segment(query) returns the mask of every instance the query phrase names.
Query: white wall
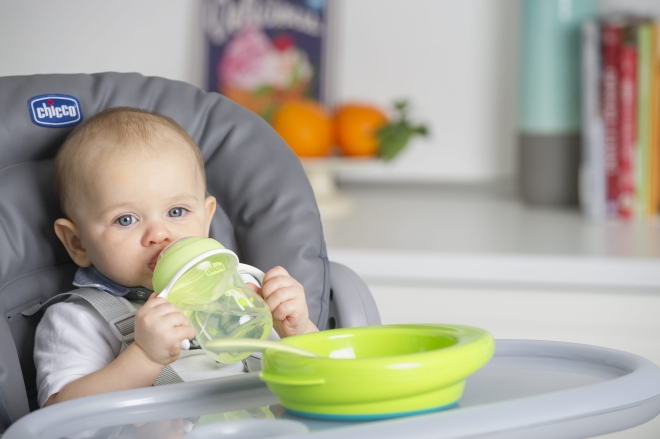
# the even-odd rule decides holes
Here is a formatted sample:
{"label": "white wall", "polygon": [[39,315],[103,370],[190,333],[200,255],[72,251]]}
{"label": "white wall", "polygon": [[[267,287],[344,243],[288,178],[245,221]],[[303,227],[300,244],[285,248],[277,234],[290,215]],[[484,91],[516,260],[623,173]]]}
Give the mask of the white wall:
{"label": "white wall", "polygon": [[[417,118],[428,123],[433,136],[428,140],[417,140],[391,165],[367,165],[354,179],[435,181],[482,180],[513,173],[515,169],[516,100],[519,0],[332,0],[338,7],[337,55],[332,67],[335,73],[335,100],[360,99],[387,106],[395,98],[409,98],[414,105]],[[115,0],[111,1],[75,0],[42,1],[34,0],[0,0],[0,76],[42,73],[66,73],[112,71],[132,71],[202,84],[202,42],[199,27],[199,0]],[[652,0],[601,0],[605,10],[628,7],[660,14],[660,2]]]}
{"label": "white wall", "polygon": [[[339,0],[338,56],[335,63],[337,99],[362,99],[386,106],[399,97],[410,98],[420,119],[428,123],[434,136],[429,141],[417,142],[395,165],[384,170],[389,177],[409,179],[480,179],[511,172],[513,121],[510,93],[514,85],[517,0],[472,0],[466,3],[447,0]],[[201,42],[197,24],[199,1],[163,0],[114,0],[110,2],[83,0],[61,0],[54,2],[31,0],[0,0],[0,76],[55,72],[133,71],[201,84]]]}
{"label": "white wall", "polygon": [[354,178],[420,180],[482,180],[513,172],[513,155],[515,140],[516,69],[519,0],[475,0],[465,1],[411,0],[401,1],[365,0],[342,0],[341,4],[341,20],[339,70],[338,99],[363,99],[387,106],[396,98],[409,98],[414,105],[416,117],[427,122],[432,134],[431,139],[415,141],[391,166],[373,166],[366,175],[355,175]]}
{"label": "white wall", "polygon": [[136,72],[198,83],[200,55],[196,47],[201,39],[197,37],[195,30],[198,18],[197,2],[174,0],[147,0],[141,1],[121,0],[105,1],[83,0],[42,1],[36,0],[0,0],[0,76],[42,73],[90,73],[104,71]]}
{"label": "white wall", "polygon": [[[409,96],[417,109],[417,117],[427,121],[433,134],[432,139],[415,141],[391,166],[377,162],[343,174],[344,179],[357,180],[473,181],[513,175],[516,167],[518,50],[520,0],[473,0],[465,1],[443,0],[340,0],[340,18],[337,99],[361,98],[386,105],[396,98]],[[624,11],[660,16],[660,0],[600,0],[599,6],[603,12]]]}

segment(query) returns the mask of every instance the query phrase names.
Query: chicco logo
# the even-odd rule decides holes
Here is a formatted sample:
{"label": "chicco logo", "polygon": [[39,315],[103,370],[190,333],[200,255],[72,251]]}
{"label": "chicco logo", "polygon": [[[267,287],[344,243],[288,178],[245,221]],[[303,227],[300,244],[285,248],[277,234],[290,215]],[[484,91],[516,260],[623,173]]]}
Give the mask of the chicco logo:
{"label": "chicco logo", "polygon": [[57,94],[50,94],[36,96],[30,99],[28,103],[32,120],[37,125],[47,127],[58,128],[76,125],[81,122],[83,117],[80,104],[77,98],[69,95]]}
{"label": "chicco logo", "polygon": [[225,271],[225,267],[223,263],[219,262],[218,262],[211,264],[205,271],[206,276],[213,276],[220,273]]}

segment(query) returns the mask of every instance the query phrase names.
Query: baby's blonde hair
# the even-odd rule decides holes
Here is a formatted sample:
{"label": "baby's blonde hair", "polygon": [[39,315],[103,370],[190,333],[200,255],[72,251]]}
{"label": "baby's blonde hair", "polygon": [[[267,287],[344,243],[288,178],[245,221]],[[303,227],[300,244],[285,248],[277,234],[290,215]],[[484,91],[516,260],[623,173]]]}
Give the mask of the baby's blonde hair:
{"label": "baby's blonde hair", "polygon": [[122,147],[133,145],[154,147],[152,141],[158,138],[167,138],[178,137],[188,146],[194,157],[206,191],[204,164],[199,148],[195,142],[181,126],[171,118],[158,113],[131,107],[114,107],[102,111],[84,121],[69,134],[55,157],[54,168],[54,185],[63,215],[70,219],[74,200],[79,194],[81,183],[80,170],[93,165],[97,160],[91,160],[92,153],[105,158],[111,154],[136,152]]}

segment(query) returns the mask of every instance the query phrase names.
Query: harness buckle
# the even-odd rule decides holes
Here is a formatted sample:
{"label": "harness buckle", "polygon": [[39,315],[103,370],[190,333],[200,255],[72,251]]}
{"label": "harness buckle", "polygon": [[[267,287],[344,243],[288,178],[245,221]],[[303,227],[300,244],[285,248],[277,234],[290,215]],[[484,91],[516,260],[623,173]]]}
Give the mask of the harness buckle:
{"label": "harness buckle", "polygon": [[[126,344],[130,343],[134,341],[134,318],[136,314],[136,310],[128,313],[111,320],[108,323],[110,327],[111,331],[121,342]],[[132,330],[124,335],[121,328],[131,329]]]}

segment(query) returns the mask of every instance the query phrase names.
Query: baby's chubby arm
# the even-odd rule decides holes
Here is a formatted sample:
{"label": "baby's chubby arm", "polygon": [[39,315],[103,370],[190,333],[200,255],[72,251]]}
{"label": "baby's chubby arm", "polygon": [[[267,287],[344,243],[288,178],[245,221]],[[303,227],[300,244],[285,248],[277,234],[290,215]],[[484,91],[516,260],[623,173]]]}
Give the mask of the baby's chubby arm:
{"label": "baby's chubby arm", "polygon": [[57,393],[50,396],[44,406],[80,397],[109,392],[150,386],[155,382],[164,367],[177,359],[180,353],[180,340],[193,338],[196,332],[187,319],[175,306],[153,293],[149,299],[135,315],[135,341],[113,361],[105,367],[69,383]]}
{"label": "baby's chubby arm", "polygon": [[272,313],[274,330],[282,337],[318,331],[317,327],[309,319],[309,314],[303,286],[288,273],[283,267],[277,266],[268,271],[265,275],[260,290],[256,285],[249,283],[248,285],[264,298]]}

